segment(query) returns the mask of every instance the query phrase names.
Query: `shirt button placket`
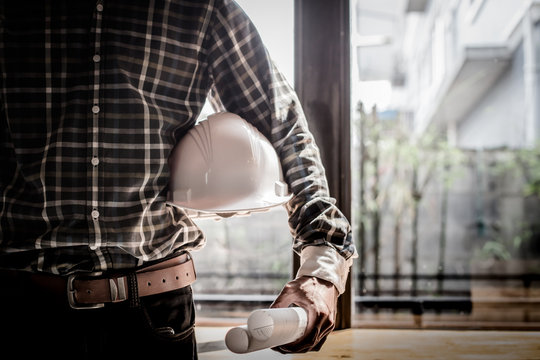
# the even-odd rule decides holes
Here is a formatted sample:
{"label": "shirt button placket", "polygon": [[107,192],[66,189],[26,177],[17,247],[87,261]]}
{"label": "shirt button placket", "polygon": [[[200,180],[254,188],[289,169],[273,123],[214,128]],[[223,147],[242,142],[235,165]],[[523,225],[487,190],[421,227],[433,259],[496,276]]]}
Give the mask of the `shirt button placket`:
{"label": "shirt button placket", "polygon": [[91,199],[91,209],[90,214],[93,224],[95,236],[94,242],[90,244],[90,248],[94,250],[98,249],[102,244],[100,225],[99,199],[99,178],[98,165],[100,164],[99,153],[99,120],[103,110],[100,106],[100,81],[101,76],[100,72],[101,52],[101,34],[103,5],[103,1],[99,0],[96,5],[95,28],[94,50],[91,60],[93,63],[93,103],[90,110],[92,114],[92,126],[91,130],[92,142],[92,150],[90,162],[92,166],[91,173],[92,182]]}

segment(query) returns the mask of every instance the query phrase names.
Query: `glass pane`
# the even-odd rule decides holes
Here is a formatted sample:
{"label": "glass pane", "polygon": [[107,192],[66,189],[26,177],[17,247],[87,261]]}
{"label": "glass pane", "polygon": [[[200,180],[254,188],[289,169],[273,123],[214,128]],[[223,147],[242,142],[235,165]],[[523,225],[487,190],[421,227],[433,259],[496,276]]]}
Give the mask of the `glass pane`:
{"label": "glass pane", "polygon": [[540,327],[540,136],[540,38],[539,5],[525,0],[502,1],[496,0],[459,1],[428,0],[352,0],[351,5],[352,103],[358,106],[353,110],[352,139],[354,228],[360,255],[354,277],[355,325],[363,326],[440,327],[485,327],[489,328]]}
{"label": "glass pane", "polygon": [[[245,317],[255,308],[269,306],[286,282],[291,278],[292,266],[292,241],[288,225],[287,213],[284,208],[280,207],[265,213],[255,214],[245,217],[234,217],[218,221],[210,220],[200,220],[195,222],[203,229],[207,239],[206,247],[193,254],[197,270],[197,280],[193,285],[197,314],[197,322],[202,323],[209,321],[215,323],[221,318]],[[276,65],[292,84],[293,77],[293,2],[288,0],[279,0],[266,3],[255,0],[237,0],[239,4],[253,21]],[[214,111],[208,103],[201,114],[203,119]]]}

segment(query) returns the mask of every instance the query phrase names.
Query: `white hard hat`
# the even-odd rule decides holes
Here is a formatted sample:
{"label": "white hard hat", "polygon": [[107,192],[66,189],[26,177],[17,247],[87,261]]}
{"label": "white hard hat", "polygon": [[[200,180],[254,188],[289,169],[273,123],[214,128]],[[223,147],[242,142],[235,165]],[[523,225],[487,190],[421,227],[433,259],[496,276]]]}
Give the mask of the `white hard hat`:
{"label": "white hard hat", "polygon": [[170,175],[168,203],[186,210],[191,215],[197,217],[228,217],[234,215],[242,215],[265,210],[285,203],[292,198],[284,181],[280,162],[275,150],[269,141],[256,128],[240,117],[232,113],[222,112],[210,116],[190,129],[173,150],[169,159]]}

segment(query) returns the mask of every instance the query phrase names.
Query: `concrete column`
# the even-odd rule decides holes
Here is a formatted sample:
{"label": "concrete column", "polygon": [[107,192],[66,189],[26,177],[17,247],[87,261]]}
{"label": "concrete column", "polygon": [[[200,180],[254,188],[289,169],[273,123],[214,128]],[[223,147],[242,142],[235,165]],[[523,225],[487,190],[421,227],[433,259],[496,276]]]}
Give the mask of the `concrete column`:
{"label": "concrete column", "polygon": [[540,5],[534,4],[526,14],[523,20],[523,38],[524,60],[524,75],[525,97],[525,125],[524,144],[528,147],[534,146],[540,139],[540,24],[538,21],[540,17]]}

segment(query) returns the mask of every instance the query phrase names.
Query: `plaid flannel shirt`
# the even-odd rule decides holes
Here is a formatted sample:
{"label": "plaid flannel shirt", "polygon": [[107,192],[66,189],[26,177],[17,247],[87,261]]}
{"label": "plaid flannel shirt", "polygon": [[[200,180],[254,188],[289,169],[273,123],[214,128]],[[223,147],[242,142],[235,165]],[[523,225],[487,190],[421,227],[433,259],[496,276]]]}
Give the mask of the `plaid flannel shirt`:
{"label": "plaid flannel shirt", "polygon": [[294,92],[273,64],[253,24],[239,6],[231,0],[185,1],[180,0],[114,1],[65,1],[0,2],[0,127],[0,162],[0,267],[64,274],[80,271],[98,271],[133,267],[180,251],[200,249],[206,241],[200,230],[184,212],[166,204],[169,174],[167,159],[178,140],[194,125],[207,97],[215,104],[248,120],[269,139],[279,154],[286,179],[294,195],[287,207],[295,251],[300,252],[308,245],[323,245],[324,251],[339,255],[335,261],[349,264],[354,253],[349,224],[330,196],[318,151]]}

